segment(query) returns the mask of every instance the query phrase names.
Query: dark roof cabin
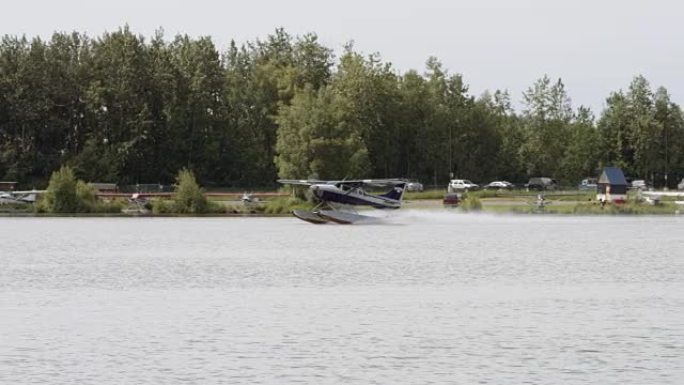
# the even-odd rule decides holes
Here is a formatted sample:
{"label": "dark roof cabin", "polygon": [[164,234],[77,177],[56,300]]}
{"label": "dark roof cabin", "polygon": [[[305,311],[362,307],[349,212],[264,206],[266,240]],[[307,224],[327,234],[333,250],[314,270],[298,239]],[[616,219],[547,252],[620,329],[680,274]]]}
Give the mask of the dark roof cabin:
{"label": "dark roof cabin", "polygon": [[0,191],[10,191],[14,190],[17,184],[17,182],[4,181],[0,181]]}
{"label": "dark roof cabin", "polygon": [[616,167],[605,167],[598,180],[597,187],[599,194],[626,195],[627,193],[627,182],[621,169]]}

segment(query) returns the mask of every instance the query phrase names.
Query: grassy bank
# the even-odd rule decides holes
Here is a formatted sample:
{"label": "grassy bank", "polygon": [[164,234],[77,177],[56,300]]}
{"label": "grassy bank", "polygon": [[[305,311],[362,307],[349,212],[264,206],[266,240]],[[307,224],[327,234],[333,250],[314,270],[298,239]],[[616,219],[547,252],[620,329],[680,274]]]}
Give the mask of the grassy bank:
{"label": "grassy bank", "polygon": [[418,192],[413,192],[407,191],[404,195],[404,199],[411,200],[425,200],[442,199],[446,193],[446,189],[429,189],[431,190],[426,190]]}
{"label": "grassy bank", "polygon": [[673,215],[684,211],[683,209],[675,204],[665,203],[657,205],[652,205],[640,203],[610,204],[602,207],[600,204],[594,202],[590,203],[562,204],[563,203],[556,204],[555,202],[543,208],[539,208],[533,205],[496,205],[488,206],[485,204],[483,208],[484,212],[505,213],[534,214],[584,215]]}
{"label": "grassy bank", "polygon": [[[670,215],[684,212],[684,207],[673,202],[674,197],[664,197],[658,205],[637,202],[637,193],[629,191],[627,204],[600,206],[595,200],[595,193],[575,190],[545,192],[546,199],[550,204],[542,209],[535,206],[538,192],[521,190],[479,190],[463,193],[461,205],[457,211],[468,212],[482,211],[496,213],[583,215]],[[288,196],[279,196],[264,194],[264,198],[251,203],[243,203],[237,195],[201,198],[203,191],[193,184],[190,194],[180,194],[152,199],[140,213],[135,211],[136,206],[129,205],[127,200],[104,201],[96,200],[92,197],[88,212],[67,213],[66,216],[129,216],[133,215],[160,216],[270,216],[287,215],[296,209],[311,210],[315,207],[315,203]],[[442,208],[442,200],[446,194],[446,189],[431,189],[420,192],[405,192],[405,198],[408,208],[433,210]],[[0,216],[27,216],[38,214],[61,216],[54,212],[44,212],[31,205],[8,204],[0,206]],[[121,208],[133,210],[121,213]]]}
{"label": "grassy bank", "polygon": [[[473,196],[479,199],[488,198],[535,198],[540,192],[536,191],[516,190],[476,190],[474,191],[463,192],[464,195]],[[566,201],[588,201],[595,198],[596,193],[592,191],[566,190],[550,191],[543,192],[545,196],[550,199]],[[431,189],[420,192],[405,192],[404,199],[411,200],[442,199],[447,193],[446,189]]]}

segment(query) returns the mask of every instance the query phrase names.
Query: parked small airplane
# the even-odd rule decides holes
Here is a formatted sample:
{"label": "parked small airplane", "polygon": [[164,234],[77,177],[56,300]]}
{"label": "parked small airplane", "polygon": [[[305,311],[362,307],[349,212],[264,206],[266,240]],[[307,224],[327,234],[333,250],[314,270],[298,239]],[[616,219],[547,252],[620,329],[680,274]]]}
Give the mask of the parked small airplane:
{"label": "parked small airplane", "polygon": [[265,204],[266,202],[262,200],[258,197],[256,195],[255,197],[253,193],[244,192],[240,199],[240,200],[244,206],[246,208],[251,211],[251,210],[256,208]]}
{"label": "parked small airplane", "polygon": [[45,192],[42,190],[29,190],[25,191],[12,191],[0,192],[0,204],[30,204],[35,203],[38,194],[39,195]]}
{"label": "parked small airplane", "polygon": [[15,197],[8,193],[2,192],[0,192],[0,204],[12,204],[17,203],[17,201]]}
{"label": "parked small airplane", "polygon": [[139,193],[133,193],[128,200],[128,207],[122,209],[122,212],[128,214],[149,214],[151,210],[151,205],[149,199],[143,196]]}
{"label": "parked small airplane", "polygon": [[536,200],[534,201],[528,201],[528,204],[534,205],[536,210],[542,210],[547,206],[551,204],[553,202],[548,201],[543,193],[539,193],[541,194],[538,194]]}
{"label": "parked small airplane", "polygon": [[[352,207],[357,206],[368,206],[378,209],[397,209],[401,207],[401,203],[406,186],[406,181],[387,179],[346,180],[338,181],[304,180],[277,180],[282,184],[307,186],[320,203],[313,211],[293,210],[293,216],[311,223],[320,224],[330,222],[345,224],[350,224],[373,219],[373,217],[361,215],[355,212]],[[391,187],[390,191],[384,194],[378,195],[367,193],[364,189],[371,187]],[[328,209],[319,210],[322,206]]]}

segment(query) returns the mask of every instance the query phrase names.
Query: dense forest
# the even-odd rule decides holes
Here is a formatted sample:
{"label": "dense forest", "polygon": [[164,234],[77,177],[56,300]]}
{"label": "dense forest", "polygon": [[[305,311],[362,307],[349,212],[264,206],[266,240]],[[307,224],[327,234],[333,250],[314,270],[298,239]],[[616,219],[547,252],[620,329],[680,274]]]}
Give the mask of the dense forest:
{"label": "dense forest", "polygon": [[571,185],[605,165],[621,166],[629,176],[674,185],[684,174],[684,120],[681,108],[671,100],[665,88],[652,89],[645,77],[636,76],[626,88],[607,95],[606,107],[597,117],[586,107],[573,108],[563,82],[544,75],[523,93],[521,111],[514,111],[509,93],[501,90],[471,96],[464,76],[449,73],[436,58],[428,58],[425,70],[400,73],[376,54],[363,55],[350,44],[337,57],[312,34],[293,37],[280,28],[264,39],[218,49],[209,37],[176,36],[172,41],[159,32],[149,40],[125,28],[93,38],[77,33],[55,33],[49,41],[4,35],[0,47],[0,180],[15,180],[28,187],[45,185],[51,173],[62,165],[70,165],[83,180],[124,184],[172,182],[180,168],[192,169],[202,183],[210,186],[255,187],[273,186],[276,178],[324,178],[395,177],[417,178],[427,184],[445,183],[450,175],[482,182],[498,179],[522,182],[530,176],[549,176]]}

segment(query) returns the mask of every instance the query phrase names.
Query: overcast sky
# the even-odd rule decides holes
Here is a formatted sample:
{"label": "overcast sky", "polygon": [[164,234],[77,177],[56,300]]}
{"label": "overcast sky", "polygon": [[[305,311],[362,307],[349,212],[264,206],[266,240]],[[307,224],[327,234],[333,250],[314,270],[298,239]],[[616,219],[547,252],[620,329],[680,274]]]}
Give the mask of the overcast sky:
{"label": "overcast sky", "polygon": [[217,1],[213,0],[24,0],[5,2],[0,13],[1,34],[49,37],[53,31],[80,31],[95,36],[128,23],[133,31],[149,37],[158,27],[163,27],[169,39],[178,32],[193,36],[210,35],[222,51],[232,39],[241,42],[265,37],[280,25],[293,35],[316,32],[324,44],[339,52],[346,41],[354,40],[356,49],[367,53],[378,52],[400,72],[413,68],[423,72],[426,59],[430,56],[437,56],[450,72],[463,74],[472,95],[479,95],[485,90],[508,89],[517,105],[523,91],[544,74],[563,80],[575,106],[588,105],[598,115],[610,91],[626,88],[634,75],[643,74],[654,87],[664,85],[677,103],[684,104],[684,2],[662,0],[473,0],[469,1],[405,0],[350,0],[331,2],[308,0]]}

